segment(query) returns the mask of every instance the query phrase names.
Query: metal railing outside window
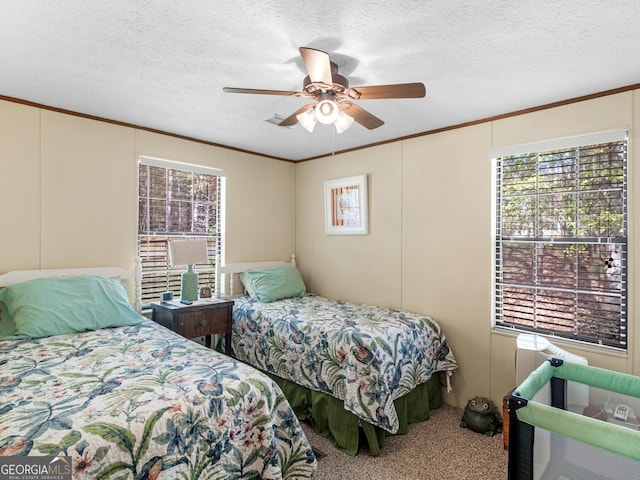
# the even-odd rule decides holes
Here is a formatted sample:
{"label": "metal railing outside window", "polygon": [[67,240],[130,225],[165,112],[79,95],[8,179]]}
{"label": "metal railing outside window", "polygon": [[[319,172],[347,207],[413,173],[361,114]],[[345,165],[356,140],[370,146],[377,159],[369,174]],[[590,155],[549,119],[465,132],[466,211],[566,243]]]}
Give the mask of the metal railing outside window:
{"label": "metal railing outside window", "polygon": [[222,233],[221,210],[223,199],[224,172],[209,168],[188,165],[145,157],[139,158],[138,196],[138,253],[141,265],[140,298],[142,306],[159,299],[162,292],[171,290],[178,296],[180,292],[181,275],[186,269],[182,266],[171,266],[169,255],[169,241],[197,237],[207,239],[209,263],[195,266],[199,274],[200,286],[209,286],[214,290],[215,282],[215,264],[221,253],[223,238]]}

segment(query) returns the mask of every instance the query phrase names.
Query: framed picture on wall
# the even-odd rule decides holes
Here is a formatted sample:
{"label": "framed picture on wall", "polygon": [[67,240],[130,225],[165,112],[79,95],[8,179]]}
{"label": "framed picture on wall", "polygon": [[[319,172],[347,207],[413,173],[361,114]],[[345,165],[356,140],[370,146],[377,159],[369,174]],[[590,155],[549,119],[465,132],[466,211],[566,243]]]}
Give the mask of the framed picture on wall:
{"label": "framed picture on wall", "polygon": [[326,235],[357,235],[368,234],[368,209],[367,174],[356,176],[324,181],[325,211]]}

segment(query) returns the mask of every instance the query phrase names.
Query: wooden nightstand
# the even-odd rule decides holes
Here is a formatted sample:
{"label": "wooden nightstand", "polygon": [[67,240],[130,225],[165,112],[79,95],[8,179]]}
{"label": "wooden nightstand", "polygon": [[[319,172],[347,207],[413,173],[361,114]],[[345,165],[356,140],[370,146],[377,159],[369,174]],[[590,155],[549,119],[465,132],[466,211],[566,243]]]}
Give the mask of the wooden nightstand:
{"label": "wooden nightstand", "polygon": [[192,305],[183,305],[177,300],[162,303],[158,302],[151,303],[152,311],[152,320],[166,327],[187,338],[191,338],[205,336],[205,345],[211,349],[211,334],[225,334],[225,353],[231,357],[232,325],[232,307],[234,302],[214,299],[194,301]]}

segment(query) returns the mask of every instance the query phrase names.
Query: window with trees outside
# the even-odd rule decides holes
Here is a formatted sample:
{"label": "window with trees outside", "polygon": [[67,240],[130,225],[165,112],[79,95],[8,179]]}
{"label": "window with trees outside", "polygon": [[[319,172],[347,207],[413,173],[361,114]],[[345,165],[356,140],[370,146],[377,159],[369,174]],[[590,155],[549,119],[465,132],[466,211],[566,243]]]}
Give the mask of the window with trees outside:
{"label": "window with trees outside", "polygon": [[141,277],[140,300],[143,306],[153,301],[159,300],[162,292],[173,291],[177,297],[180,293],[181,275],[187,268],[183,266],[171,266],[168,245],[174,239],[207,238],[209,263],[194,266],[199,275],[200,286],[215,288],[215,263],[221,251],[223,238],[221,217],[224,182],[224,172],[211,168],[188,165],[141,156],[139,160],[138,195],[138,250],[142,273]]}
{"label": "window with trees outside", "polygon": [[495,302],[495,327],[555,336],[620,349],[627,349],[627,145],[626,132],[608,132],[602,134],[518,147],[507,147],[492,153],[495,164]]}

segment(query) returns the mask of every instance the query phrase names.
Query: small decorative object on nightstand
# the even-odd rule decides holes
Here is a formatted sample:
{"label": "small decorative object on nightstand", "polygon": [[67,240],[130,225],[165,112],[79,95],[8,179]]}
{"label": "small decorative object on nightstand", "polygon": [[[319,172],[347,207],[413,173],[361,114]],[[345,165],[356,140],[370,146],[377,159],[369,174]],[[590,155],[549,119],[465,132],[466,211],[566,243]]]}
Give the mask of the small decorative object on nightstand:
{"label": "small decorative object on nightstand", "polygon": [[177,300],[161,303],[151,303],[152,311],[152,320],[166,327],[187,338],[205,336],[205,345],[211,349],[211,334],[225,334],[225,353],[231,357],[232,317],[232,307],[234,302],[215,299],[204,300],[195,301],[188,305],[184,305]]}
{"label": "small decorative object on nightstand", "polygon": [[211,298],[212,294],[211,287],[205,286],[201,287],[200,288],[200,298]]}
{"label": "small decorative object on nightstand", "polygon": [[174,299],[174,295],[172,291],[166,291],[161,294],[161,301],[164,302],[162,303],[171,301]]}

